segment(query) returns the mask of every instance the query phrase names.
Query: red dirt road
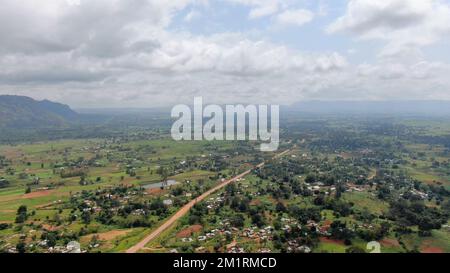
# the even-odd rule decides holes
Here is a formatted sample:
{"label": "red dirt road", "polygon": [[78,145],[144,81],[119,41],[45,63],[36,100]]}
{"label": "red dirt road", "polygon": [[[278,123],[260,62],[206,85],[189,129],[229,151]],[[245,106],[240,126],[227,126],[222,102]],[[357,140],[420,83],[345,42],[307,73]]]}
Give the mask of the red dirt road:
{"label": "red dirt road", "polygon": [[[179,219],[188,213],[191,208],[197,203],[202,201],[208,197],[208,196],[229,184],[248,175],[254,169],[250,169],[229,180],[223,182],[211,189],[207,191],[198,197],[188,203],[184,206],[165,222],[159,227],[137,244],[127,250],[126,253],[136,253],[151,241],[157,237],[163,232],[168,229]],[[282,156],[291,150],[287,150],[275,156],[277,158]],[[264,166],[264,162],[256,166],[256,168],[260,168]]]}

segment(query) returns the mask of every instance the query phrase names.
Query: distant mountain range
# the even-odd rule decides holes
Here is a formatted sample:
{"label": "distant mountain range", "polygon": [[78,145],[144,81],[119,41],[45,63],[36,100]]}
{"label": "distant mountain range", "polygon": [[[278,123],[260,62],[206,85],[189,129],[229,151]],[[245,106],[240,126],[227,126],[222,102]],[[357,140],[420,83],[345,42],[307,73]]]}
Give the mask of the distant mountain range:
{"label": "distant mountain range", "polygon": [[[80,109],[78,113],[66,105],[46,100],[41,101],[37,101],[31,98],[23,96],[5,95],[0,95],[0,129],[23,129],[34,129],[61,128],[68,127],[75,124],[102,124],[114,117],[123,116],[122,122],[127,124],[134,121],[137,117],[158,118],[167,117],[170,121],[169,108],[145,109]],[[348,114],[360,116],[381,114],[388,115],[448,116],[450,116],[450,101],[305,101],[282,107],[282,113],[298,115],[307,114]],[[133,119],[127,116],[135,117]]]}
{"label": "distant mountain range", "polygon": [[79,116],[77,112],[73,111],[70,107],[66,105],[45,100],[41,101],[37,101],[31,98],[23,96],[0,95],[0,128],[5,128],[24,129],[29,128],[64,127],[77,120]]}
{"label": "distant mountain range", "polygon": [[382,114],[389,115],[405,115],[428,116],[450,116],[450,101],[417,101],[419,100],[413,101],[400,100],[398,101],[308,101],[300,102],[284,108],[286,112],[304,113],[323,114],[341,114],[364,115],[378,115]]}

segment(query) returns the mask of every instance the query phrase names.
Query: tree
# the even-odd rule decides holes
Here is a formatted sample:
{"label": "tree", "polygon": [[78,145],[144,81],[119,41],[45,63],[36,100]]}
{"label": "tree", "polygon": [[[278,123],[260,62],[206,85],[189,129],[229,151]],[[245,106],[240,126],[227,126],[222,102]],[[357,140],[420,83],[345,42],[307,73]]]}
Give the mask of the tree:
{"label": "tree", "polygon": [[23,205],[21,205],[18,209],[17,213],[20,214],[27,213],[27,206]]}
{"label": "tree", "polygon": [[165,182],[167,181],[169,174],[169,173],[168,169],[164,167],[160,167],[158,170],[158,174],[161,176],[162,182],[166,183]]}
{"label": "tree", "polygon": [[24,241],[20,241],[16,246],[16,248],[19,254],[20,253],[25,253],[26,251],[26,245]]}
{"label": "tree", "polygon": [[391,192],[391,191],[388,186],[384,185],[383,185],[379,187],[378,194],[378,198],[382,200],[387,200],[387,199],[389,196]]}
{"label": "tree", "polygon": [[27,211],[27,207],[28,206],[22,205],[18,208],[17,215],[15,222],[18,223],[24,223],[27,219],[28,218]]}
{"label": "tree", "polygon": [[82,218],[83,223],[87,225],[88,224],[91,222],[91,213],[88,211],[83,211],[81,218]]}
{"label": "tree", "polygon": [[336,188],[336,192],[335,197],[336,199],[340,199],[342,195],[342,193],[346,192],[345,191],[345,187],[341,184],[343,183],[338,183],[340,184],[337,184]]}
{"label": "tree", "polygon": [[366,253],[365,250],[357,246],[352,246],[346,249],[346,253]]}
{"label": "tree", "polygon": [[60,216],[59,213],[55,213],[53,216],[53,219],[52,219],[54,223],[58,226],[61,225],[62,221]]}
{"label": "tree", "polygon": [[313,175],[309,174],[305,179],[305,182],[309,184],[315,183],[316,181],[316,177]]}
{"label": "tree", "polygon": [[284,204],[280,202],[278,202],[276,206],[276,211],[279,212],[286,212],[287,210]]}
{"label": "tree", "polygon": [[92,237],[89,244],[92,248],[93,247],[97,245],[99,241],[99,236],[97,235],[96,235],[92,236]]}
{"label": "tree", "polygon": [[47,242],[47,246],[52,247],[54,247],[55,246],[57,242],[57,238],[55,234],[56,233],[51,232],[46,235]]}
{"label": "tree", "polygon": [[335,178],[332,176],[330,176],[326,178],[324,182],[326,184],[324,185],[331,186],[335,184]]}
{"label": "tree", "polygon": [[450,200],[448,200],[442,204],[442,208],[446,213],[450,215]]}
{"label": "tree", "polygon": [[264,219],[262,215],[258,213],[251,215],[252,223],[254,224],[260,228],[264,226],[265,224],[265,223]]}
{"label": "tree", "polygon": [[331,224],[330,229],[330,234],[331,232],[333,238],[341,240],[350,240],[354,236],[353,232],[349,229],[347,227],[346,223],[342,223],[341,221],[335,221]]}
{"label": "tree", "polygon": [[237,214],[237,215],[231,217],[230,220],[231,225],[232,225],[237,228],[240,228],[244,226],[245,219],[241,214]]}
{"label": "tree", "polygon": [[80,176],[80,180],[79,184],[83,186],[86,185],[87,185],[86,177],[84,173],[83,175]]}

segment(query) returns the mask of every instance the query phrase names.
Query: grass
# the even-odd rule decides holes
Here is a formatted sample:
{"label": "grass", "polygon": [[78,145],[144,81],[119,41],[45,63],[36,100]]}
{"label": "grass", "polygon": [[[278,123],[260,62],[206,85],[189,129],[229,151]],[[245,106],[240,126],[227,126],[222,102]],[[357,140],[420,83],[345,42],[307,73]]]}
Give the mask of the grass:
{"label": "grass", "polygon": [[322,252],[331,253],[345,253],[347,247],[343,245],[334,243],[328,243],[320,242],[316,248],[314,250],[315,253],[324,253]]}
{"label": "grass", "polygon": [[355,207],[361,210],[362,209],[366,208],[370,211],[377,214],[381,215],[383,212],[387,212],[389,208],[388,205],[375,197],[370,194],[372,193],[366,192],[350,192],[352,193],[347,193],[343,194],[343,199],[349,202],[350,202],[354,203]]}

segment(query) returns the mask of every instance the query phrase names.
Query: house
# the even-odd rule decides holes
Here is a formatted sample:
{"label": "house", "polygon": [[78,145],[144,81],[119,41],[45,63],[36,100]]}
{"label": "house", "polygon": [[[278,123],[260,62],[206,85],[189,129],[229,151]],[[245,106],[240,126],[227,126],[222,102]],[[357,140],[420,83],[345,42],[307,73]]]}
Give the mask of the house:
{"label": "house", "polygon": [[173,204],[173,200],[169,199],[165,199],[167,200],[163,200],[163,204],[166,206],[172,206]]}
{"label": "house", "polygon": [[297,247],[296,251],[299,253],[310,253],[311,251],[311,249],[307,246],[301,246]]}
{"label": "house", "polygon": [[207,249],[205,247],[201,246],[202,247],[197,247],[195,250],[196,253],[206,253],[207,251]]}

